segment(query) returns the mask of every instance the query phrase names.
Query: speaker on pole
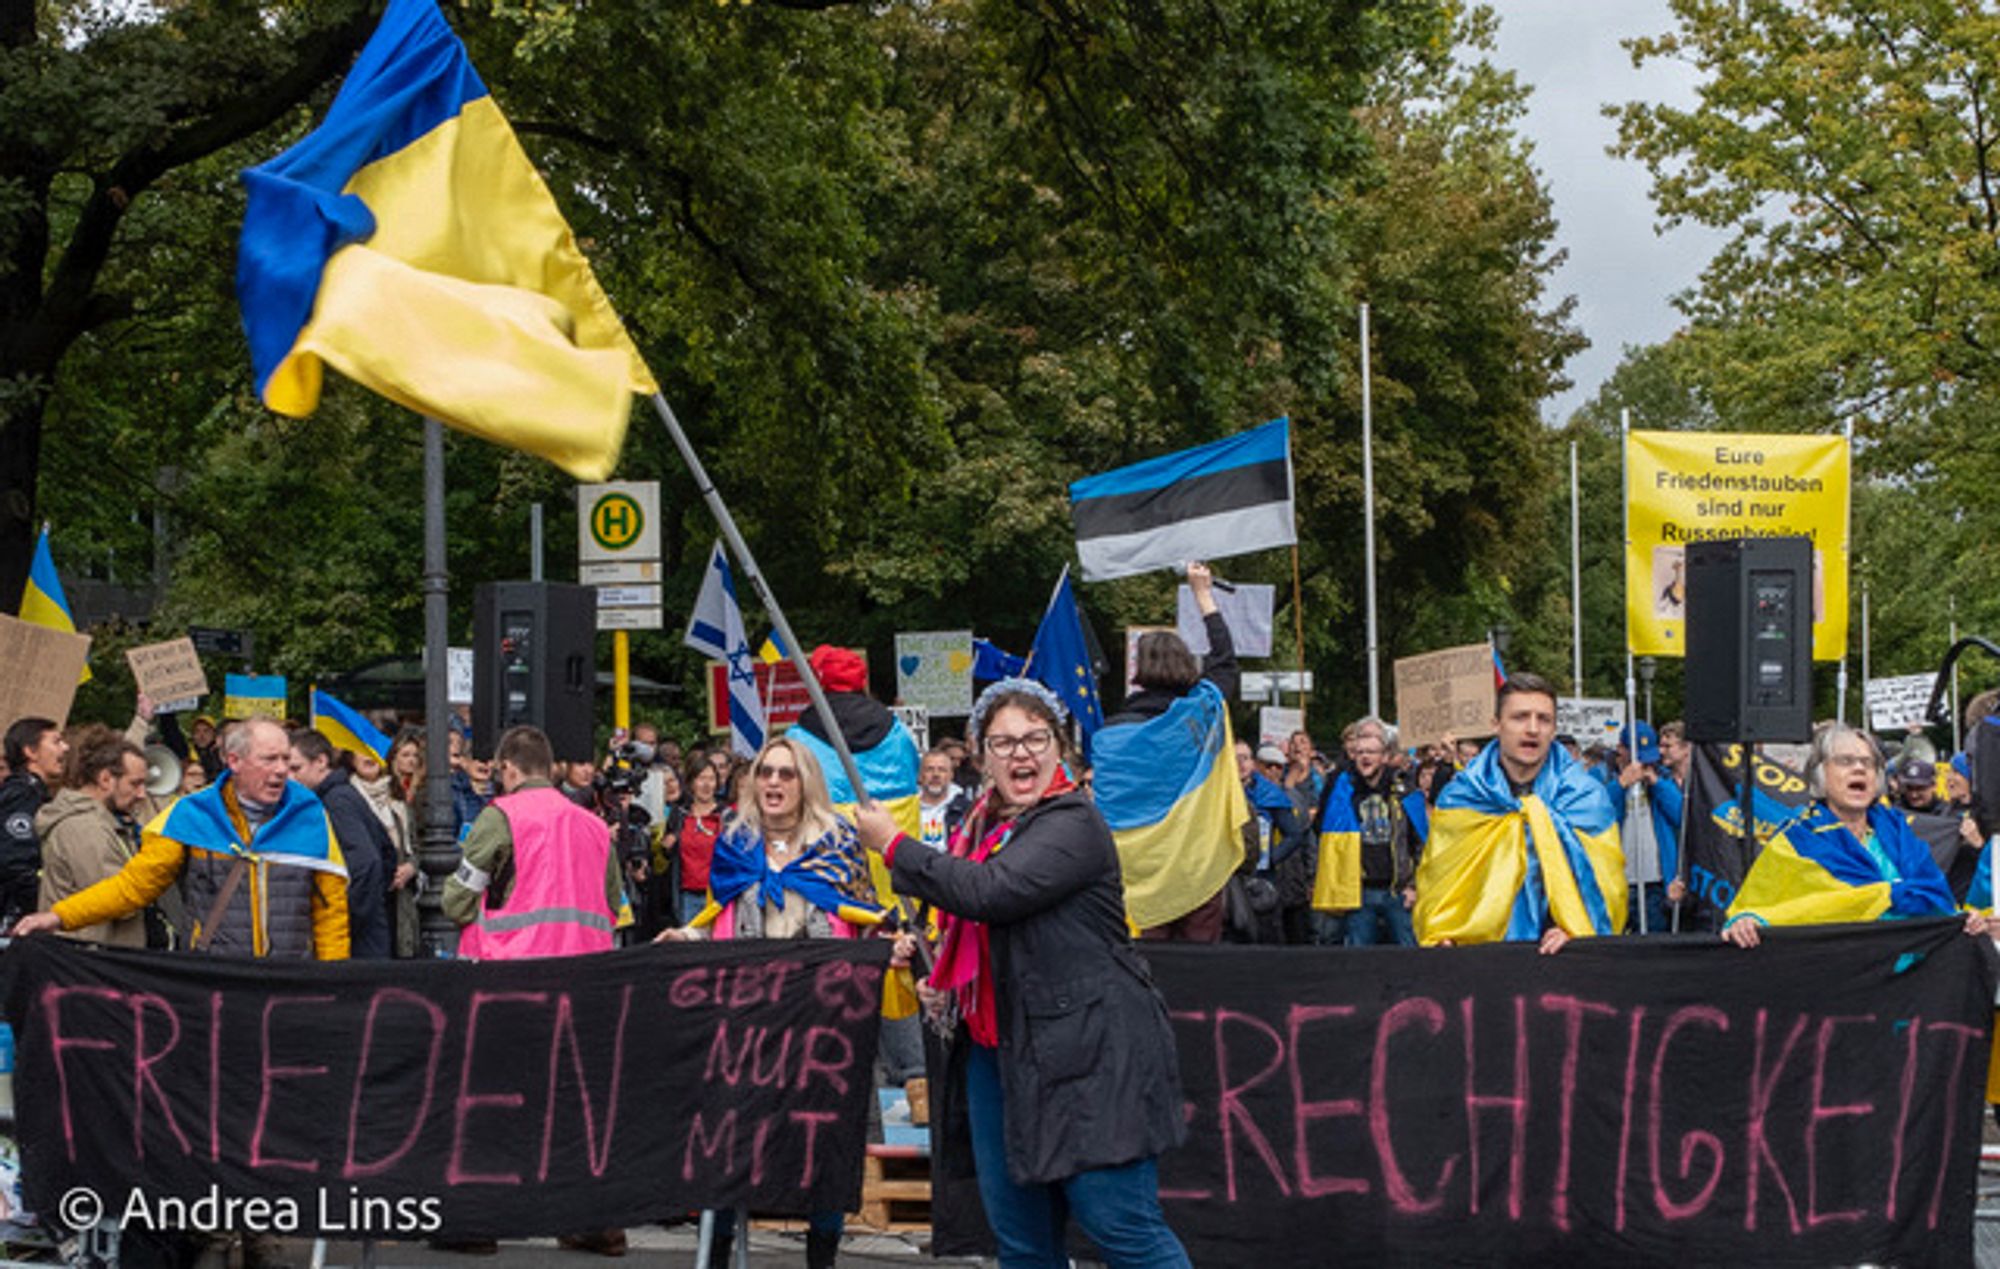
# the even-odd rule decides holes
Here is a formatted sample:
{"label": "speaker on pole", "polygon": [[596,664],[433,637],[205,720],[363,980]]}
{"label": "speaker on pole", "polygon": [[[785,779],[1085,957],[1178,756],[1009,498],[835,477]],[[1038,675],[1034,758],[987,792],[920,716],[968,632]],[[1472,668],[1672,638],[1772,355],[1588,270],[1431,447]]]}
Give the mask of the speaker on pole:
{"label": "speaker on pole", "polygon": [[475,591],[473,742],[476,753],[491,756],[501,734],[513,725],[533,725],[548,734],[557,761],[589,761],[594,755],[594,715],[596,607],[595,588],[555,582],[483,582]]}
{"label": "speaker on pole", "polygon": [[1714,539],[1690,544],[1686,551],[1686,722],[1688,739],[1699,742],[1802,742],[1812,738],[1812,696],[1813,552],[1810,539],[1798,536]]}

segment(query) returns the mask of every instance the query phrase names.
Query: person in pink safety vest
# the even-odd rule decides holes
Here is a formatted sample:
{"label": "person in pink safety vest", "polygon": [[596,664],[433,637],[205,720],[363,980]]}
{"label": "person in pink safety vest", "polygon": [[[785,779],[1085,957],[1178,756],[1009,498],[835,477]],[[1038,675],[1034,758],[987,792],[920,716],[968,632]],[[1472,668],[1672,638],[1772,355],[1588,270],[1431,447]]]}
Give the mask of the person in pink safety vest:
{"label": "person in pink safety vest", "polygon": [[617,915],[624,901],[622,879],[605,822],[562,795],[552,784],[553,755],[548,737],[538,729],[522,725],[502,734],[496,757],[502,794],[479,813],[464,839],[462,863],[445,885],[442,910],[462,927],[458,955],[468,959],[512,959],[576,955],[612,949]]}

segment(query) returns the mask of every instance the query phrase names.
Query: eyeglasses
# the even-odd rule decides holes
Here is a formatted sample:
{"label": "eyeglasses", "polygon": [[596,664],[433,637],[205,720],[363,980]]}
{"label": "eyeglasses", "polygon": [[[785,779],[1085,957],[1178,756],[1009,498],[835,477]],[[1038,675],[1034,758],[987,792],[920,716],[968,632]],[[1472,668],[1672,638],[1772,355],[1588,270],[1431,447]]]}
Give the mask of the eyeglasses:
{"label": "eyeglasses", "polygon": [[757,779],[774,779],[782,783],[788,783],[799,779],[799,773],[796,767],[761,766],[755,768],[754,774]]}
{"label": "eyeglasses", "polygon": [[1873,756],[1864,754],[1836,754],[1828,757],[1827,766],[1846,769],[1859,768],[1875,768],[1877,764]]}
{"label": "eyeglasses", "polygon": [[1030,756],[1040,756],[1048,752],[1054,741],[1054,733],[1045,727],[1019,736],[989,735],[984,738],[982,743],[986,752],[1002,758],[1010,758],[1023,751]]}

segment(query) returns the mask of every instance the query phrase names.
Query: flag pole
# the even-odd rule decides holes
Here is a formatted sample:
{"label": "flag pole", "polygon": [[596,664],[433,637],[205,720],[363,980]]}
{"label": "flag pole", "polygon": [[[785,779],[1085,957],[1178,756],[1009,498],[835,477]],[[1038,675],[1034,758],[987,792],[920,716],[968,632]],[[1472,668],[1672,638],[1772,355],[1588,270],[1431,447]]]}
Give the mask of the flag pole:
{"label": "flag pole", "polygon": [[[1627,627],[1625,655],[1625,732],[1628,761],[1637,761],[1638,750],[1635,667],[1631,645],[1630,598],[1628,594],[1626,603]],[[1629,408],[1620,408],[1620,445],[1622,525],[1629,556],[1630,538],[1629,480],[1626,473],[1630,426]],[[1641,881],[1630,886],[1629,892],[1634,895],[1638,930],[1641,934],[1649,933],[1644,887],[1647,883]],[[1629,800],[1643,787],[1643,782],[1637,782],[1623,796]],[[1658,884],[1665,886],[1664,877]]]}
{"label": "flag pole", "polygon": [[[1045,623],[1068,575],[1071,567],[1066,562],[1046,604],[1041,621]],[[1031,643],[1029,652],[1025,658],[1018,677],[1028,678],[1036,651],[1035,645]]]}
{"label": "flag pole", "polygon": [[1572,691],[1579,704],[1584,694],[1583,669],[1583,619],[1581,610],[1580,491],[1578,443],[1573,440],[1570,445],[1572,604]]}
{"label": "flag pole", "polygon": [[822,688],[798,640],[740,532],[733,517],[664,396],[656,391],[650,399],[695,483],[697,490],[716,520],[742,575],[750,582],[778,632],[785,651],[799,673],[813,705],[825,725],[826,738],[833,747],[861,807],[874,806],[850,748],[833,715]]}
{"label": "flag pole", "polygon": [[1305,674],[1305,655],[1303,637],[1303,615],[1299,549],[1296,540],[1291,547],[1292,578],[1294,589],[1294,602],[1296,659],[1300,700],[1300,730],[1306,730],[1309,696]]}
{"label": "flag pole", "polygon": [[1364,531],[1366,630],[1369,715],[1379,718],[1381,713],[1377,610],[1373,467],[1372,458],[1372,385],[1370,359],[1370,307],[1365,302],[1360,305],[1360,362],[1362,393],[1362,450],[1364,493]]}
{"label": "flag pole", "polygon": [[445,525],[445,464],[443,424],[433,416],[424,419],[423,487],[424,564],[422,577],[425,639],[424,678],[426,753],[424,811],[419,863],[429,883],[419,890],[419,933],[424,954],[448,957],[456,948],[456,925],[441,910],[443,884],[457,866],[459,851],[454,839],[449,767],[448,612],[448,576]]}
{"label": "flag pole", "polygon": [[[1852,451],[1854,424],[1851,415],[1844,423],[1844,433],[1847,449],[1846,457],[1848,469],[1847,485],[1849,493],[1848,505],[1844,508],[1843,541],[1843,559],[1839,562],[1844,576],[1851,578],[1847,556],[1851,553],[1852,493]],[[1849,664],[1846,639],[1843,643],[1837,671],[1836,704],[1836,724],[1845,725],[1849,682]],[[1865,731],[1867,719],[1864,708],[1861,722]]]}

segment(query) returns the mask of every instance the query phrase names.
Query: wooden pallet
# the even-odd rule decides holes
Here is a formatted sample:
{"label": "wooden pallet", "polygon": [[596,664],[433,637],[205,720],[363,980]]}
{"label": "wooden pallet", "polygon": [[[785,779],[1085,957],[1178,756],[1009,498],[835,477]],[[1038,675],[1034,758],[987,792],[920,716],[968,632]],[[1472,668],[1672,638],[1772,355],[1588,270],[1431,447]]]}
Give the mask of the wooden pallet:
{"label": "wooden pallet", "polygon": [[930,1161],[925,1153],[914,1147],[870,1144],[866,1150],[860,1220],[866,1226],[890,1232],[906,1232],[930,1227]]}

